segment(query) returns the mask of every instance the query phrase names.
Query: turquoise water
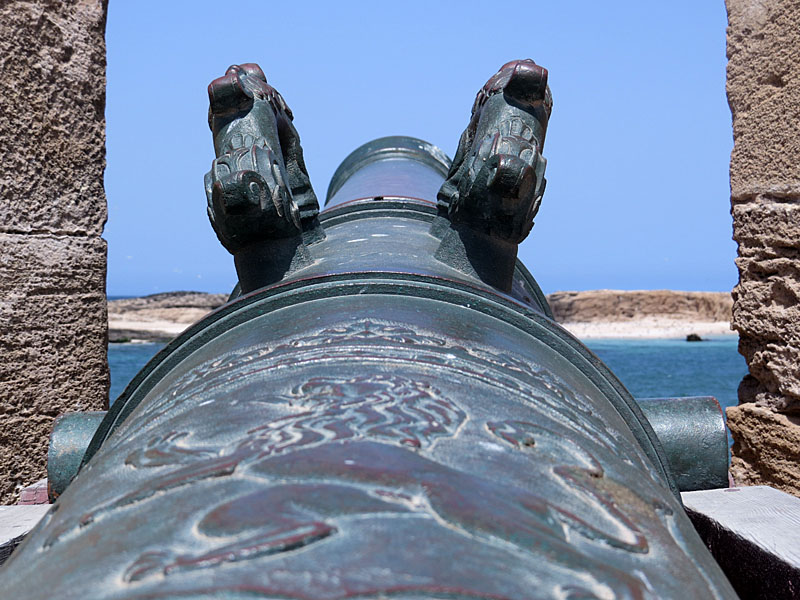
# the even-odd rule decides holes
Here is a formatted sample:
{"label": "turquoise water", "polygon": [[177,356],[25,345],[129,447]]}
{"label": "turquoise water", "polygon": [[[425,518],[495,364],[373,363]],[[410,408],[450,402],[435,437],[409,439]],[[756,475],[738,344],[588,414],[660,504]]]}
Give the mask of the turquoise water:
{"label": "turquoise water", "polygon": [[157,343],[134,343],[132,344],[109,344],[108,353],[108,360],[110,369],[111,383],[109,396],[112,403],[124,390],[128,383],[136,374],[165,344]]}
{"label": "turquoise water", "polygon": [[[747,371],[744,359],[737,353],[737,336],[721,336],[702,342],[688,343],[682,340],[588,340],[586,345],[604,361],[636,397],[663,397],[701,395],[714,395],[724,407],[737,404],[737,386]],[[130,380],[159,349],[163,348],[163,344],[150,343],[146,344],[110,344],[109,349],[109,361],[111,372],[111,400],[116,399]]]}
{"label": "turquoise water", "polygon": [[702,342],[687,342],[681,339],[641,340],[589,340],[584,343],[605,362],[635,397],[715,396],[723,407],[737,405],[737,387],[747,371],[745,360],[737,351],[738,336],[729,335],[710,338]]}

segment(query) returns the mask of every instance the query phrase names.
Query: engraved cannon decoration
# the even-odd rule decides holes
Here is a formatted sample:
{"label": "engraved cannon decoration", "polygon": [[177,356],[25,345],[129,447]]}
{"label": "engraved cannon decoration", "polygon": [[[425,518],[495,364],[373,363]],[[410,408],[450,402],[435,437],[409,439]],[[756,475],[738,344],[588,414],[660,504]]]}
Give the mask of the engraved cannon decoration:
{"label": "engraved cannon decoration", "polygon": [[374,140],[350,154],[334,175],[321,213],[306,168],[292,112],[256,64],[234,66],[209,86],[209,120],[217,156],[205,180],[209,218],[221,242],[233,254],[239,282],[228,303],[173,340],[138,374],[107,413],[65,422],[54,432],[49,481],[57,503],[5,566],[0,579],[9,598],[335,599],[726,598],[736,597],[680,506],[679,488],[726,485],[727,445],[720,418],[703,398],[680,404],[704,429],[681,434],[663,424],[680,419],[662,402],[639,405],[603,363],[554,321],[537,283],[517,258],[517,247],[530,231],[545,188],[543,148],[552,102],[545,69],[528,60],[509,62],[480,89],[453,161],[428,142],[399,136]]}

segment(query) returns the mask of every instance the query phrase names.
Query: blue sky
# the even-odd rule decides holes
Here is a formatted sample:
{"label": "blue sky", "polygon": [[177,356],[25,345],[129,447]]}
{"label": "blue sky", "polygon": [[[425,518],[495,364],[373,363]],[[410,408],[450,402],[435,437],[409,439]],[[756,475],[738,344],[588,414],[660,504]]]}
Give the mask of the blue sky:
{"label": "blue sky", "polygon": [[207,84],[233,63],[258,62],[293,110],[315,191],[322,198],[337,164],[358,145],[380,136],[402,134],[424,138],[453,155],[477,90],[506,60],[529,57],[549,69],[554,106],[545,148],[548,186],[533,232],[520,248],[520,256],[546,291],[607,288],[637,289],[729,290],[736,282],[729,202],[728,162],[732,144],[731,119],[725,95],[725,10],[723,2],[674,1],[456,2],[166,2],[110,0],[108,21],[107,166],[105,181],[110,213],[104,236],[109,243],[108,294],[135,295],[174,290],[228,291],[236,281],[232,258],[219,244],[206,217],[203,178],[214,156],[207,120]]}

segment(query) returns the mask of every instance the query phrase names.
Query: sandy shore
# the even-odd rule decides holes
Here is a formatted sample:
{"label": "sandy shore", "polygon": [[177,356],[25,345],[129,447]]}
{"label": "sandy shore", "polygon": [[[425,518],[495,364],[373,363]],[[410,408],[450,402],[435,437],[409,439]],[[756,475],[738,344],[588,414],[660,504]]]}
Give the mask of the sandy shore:
{"label": "sandy shore", "polygon": [[121,318],[109,318],[109,339],[113,342],[123,341],[128,342],[167,341],[184,331],[189,325],[167,320],[136,320]]}
{"label": "sandy shore", "polygon": [[692,333],[702,336],[735,335],[728,322],[716,322],[681,320],[653,317],[647,317],[635,320],[610,322],[606,321],[560,323],[563,327],[580,339],[605,339],[626,338],[637,339],[678,338],[685,339],[687,335]]}
{"label": "sandy shore", "polygon": [[226,294],[207,294],[195,292],[170,292],[145,297],[114,300],[108,302],[109,340],[113,342],[169,341],[194,323],[200,320],[212,310],[224,304],[227,298]]}
{"label": "sandy shore", "polygon": [[[735,335],[728,322],[713,322],[691,321],[649,317],[637,320],[617,322],[582,322],[562,323],[561,325],[579,339],[608,339],[625,338],[636,339],[679,338],[683,339],[692,332],[701,336]],[[116,317],[109,319],[110,338],[114,340],[137,341],[166,341],[181,333],[190,324],[164,320],[134,320]]]}

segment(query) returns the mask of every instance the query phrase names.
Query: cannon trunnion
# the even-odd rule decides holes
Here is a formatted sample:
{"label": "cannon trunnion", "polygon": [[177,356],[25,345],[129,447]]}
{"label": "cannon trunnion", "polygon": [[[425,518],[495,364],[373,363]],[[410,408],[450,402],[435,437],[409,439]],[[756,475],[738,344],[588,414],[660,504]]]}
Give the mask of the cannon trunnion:
{"label": "cannon trunnion", "polygon": [[[548,307],[534,279],[516,259],[516,246],[529,229],[544,187],[541,149],[550,108],[545,71],[529,61],[514,61],[486,84],[452,166],[439,150],[411,138],[384,138],[350,156],[332,185],[330,208],[318,213],[287,106],[253,65],[242,65],[211,86],[212,112],[218,158],[206,182],[213,225],[234,255],[242,289],[225,305],[175,339],[134,379],[100,424],[82,461],[83,467],[39,526],[6,564],[1,579],[10,598],[113,598],[484,599],[736,597],[684,514],[666,455],[648,420],[625,388],[589,350],[551,320]],[[417,185],[415,198],[396,193],[404,178]],[[259,217],[272,226],[250,227]]]}

